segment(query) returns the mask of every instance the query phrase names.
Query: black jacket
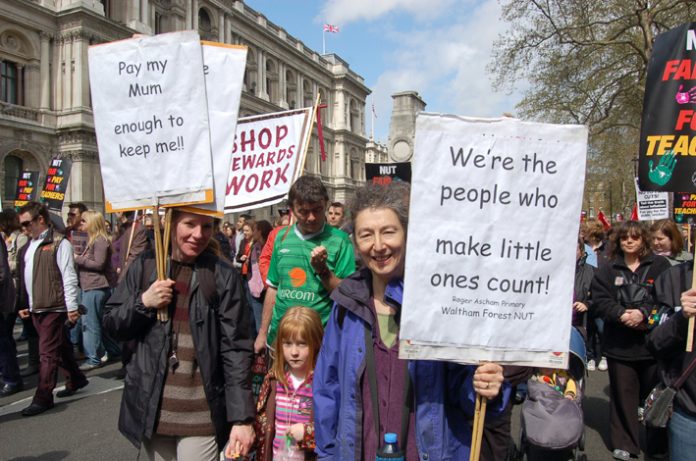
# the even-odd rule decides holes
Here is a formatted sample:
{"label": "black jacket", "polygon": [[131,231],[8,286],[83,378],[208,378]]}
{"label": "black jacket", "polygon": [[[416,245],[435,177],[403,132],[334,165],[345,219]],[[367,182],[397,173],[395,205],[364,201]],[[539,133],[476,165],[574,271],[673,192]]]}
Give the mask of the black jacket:
{"label": "black jacket", "polygon": [[10,313],[14,312],[16,303],[16,295],[13,278],[10,269],[8,261],[8,253],[4,238],[0,238],[0,313]]}
{"label": "black jacket", "polygon": [[666,258],[650,254],[641,260],[640,265],[634,273],[626,266],[623,257],[618,257],[605,264],[601,264],[591,285],[592,296],[595,309],[599,317],[605,319],[603,352],[607,357],[627,361],[652,360],[652,356],[645,346],[646,331],[627,327],[619,319],[626,309],[619,301],[619,287],[621,283],[638,282],[642,281],[649,286],[649,293],[654,304],[654,290],[652,285],[659,275],[671,266]]}
{"label": "black jacket", "polygon": [[587,322],[587,313],[592,312],[591,291],[591,283],[594,277],[595,269],[581,260],[577,262],[575,271],[574,294],[574,302],[581,302],[588,306],[588,311],[584,313],[574,313],[573,318],[573,325],[582,329],[583,331],[583,335],[586,336],[585,330]]}
{"label": "black jacket", "polygon": [[[670,384],[678,378],[682,372],[696,356],[696,351],[689,353],[685,352],[688,325],[688,321],[680,311],[671,315],[667,321],[657,327],[649,334],[647,345],[649,350],[658,358],[663,376],[663,380]],[[673,308],[680,305],[681,293],[692,287],[692,260],[673,267],[666,271],[656,280],[655,284],[657,299],[661,304]],[[686,380],[682,387],[675,397],[674,403],[676,407],[696,418],[696,372],[693,372]]]}
{"label": "black jacket", "polygon": [[[209,405],[218,443],[221,449],[228,439],[232,423],[253,423],[255,411],[251,388],[250,370],[253,356],[253,344],[250,334],[250,311],[243,296],[238,275],[230,265],[207,253],[203,253],[196,261],[190,290],[189,317],[191,331],[206,395]],[[138,448],[143,438],[150,439],[154,432],[168,364],[172,321],[158,322],[154,309],[148,309],[142,304],[141,295],[156,278],[153,252],[146,252],[132,263],[125,278],[117,287],[106,305],[103,324],[106,331],[119,340],[136,340],[137,344],[132,361],[128,364],[119,420],[119,431]],[[173,304],[170,308],[170,320],[174,310]]]}

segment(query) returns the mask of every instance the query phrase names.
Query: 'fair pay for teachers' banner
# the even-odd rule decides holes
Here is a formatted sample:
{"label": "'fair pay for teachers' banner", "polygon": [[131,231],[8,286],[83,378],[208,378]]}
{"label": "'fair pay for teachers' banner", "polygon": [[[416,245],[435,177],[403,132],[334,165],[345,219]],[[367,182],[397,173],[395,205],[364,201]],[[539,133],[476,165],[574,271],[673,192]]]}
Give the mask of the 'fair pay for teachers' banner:
{"label": "'fair pay for teachers' banner", "polygon": [[685,24],[658,35],[655,40],[648,67],[644,99],[639,156],[639,169],[640,189],[644,191],[687,192],[696,192],[696,23]]}
{"label": "'fair pay for teachers' banner", "polygon": [[189,31],[135,38],[89,47],[89,73],[95,123],[107,210],[142,208],[153,205],[156,199],[163,205],[179,205],[212,202],[214,188],[202,48],[197,33]]}
{"label": "'fair pay for teachers' banner", "polygon": [[313,107],[239,119],[237,127],[227,185],[227,192],[225,204],[225,214],[271,205],[282,201],[288,193],[291,185],[301,173],[312,127]]}
{"label": "'fair pay for teachers' banner", "polygon": [[400,336],[400,358],[431,359],[470,363],[484,361],[559,368],[567,366],[572,311],[575,262],[580,211],[583,192],[588,131],[582,126],[533,123],[510,119],[478,119],[422,113],[417,116],[405,275],[404,297]]}

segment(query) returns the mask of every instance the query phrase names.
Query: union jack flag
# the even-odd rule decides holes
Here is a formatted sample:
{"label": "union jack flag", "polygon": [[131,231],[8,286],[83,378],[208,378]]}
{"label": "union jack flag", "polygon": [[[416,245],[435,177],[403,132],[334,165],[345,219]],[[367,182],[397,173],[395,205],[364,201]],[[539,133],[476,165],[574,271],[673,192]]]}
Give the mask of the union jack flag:
{"label": "union jack flag", "polygon": [[324,31],[327,32],[334,33],[338,33],[339,31],[339,27],[334,25],[328,24],[324,24]]}

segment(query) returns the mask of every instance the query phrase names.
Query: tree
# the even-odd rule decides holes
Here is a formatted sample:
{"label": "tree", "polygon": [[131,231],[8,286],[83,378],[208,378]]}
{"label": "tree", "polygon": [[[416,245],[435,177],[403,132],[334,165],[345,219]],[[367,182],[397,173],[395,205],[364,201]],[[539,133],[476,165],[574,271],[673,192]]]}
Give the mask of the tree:
{"label": "tree", "polygon": [[613,212],[629,208],[634,199],[633,184],[647,69],[655,36],[680,24],[696,21],[696,2],[692,0],[502,0],[503,19],[509,23],[511,31],[498,39],[488,68],[496,88],[512,91],[517,78],[522,77],[530,84],[517,108],[523,117],[558,123],[575,123],[588,125],[590,132],[590,143],[586,192],[602,189],[615,199]]}

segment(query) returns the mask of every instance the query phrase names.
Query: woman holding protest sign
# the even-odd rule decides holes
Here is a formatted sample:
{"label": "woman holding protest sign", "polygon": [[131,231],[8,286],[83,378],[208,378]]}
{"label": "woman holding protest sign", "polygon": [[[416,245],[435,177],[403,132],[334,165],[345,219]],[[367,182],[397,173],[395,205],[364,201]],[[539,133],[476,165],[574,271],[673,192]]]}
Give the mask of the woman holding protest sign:
{"label": "woman holding protest sign", "polygon": [[[167,262],[169,278],[156,281],[156,263],[151,252],[145,253],[134,261],[125,278],[108,301],[104,324],[108,331],[121,340],[137,340],[136,352],[128,365],[119,421],[119,430],[150,459],[189,459],[217,461],[221,447],[228,442],[227,457],[247,455],[254,440],[254,432],[251,424],[255,415],[250,383],[252,352],[249,309],[245,304],[240,281],[236,271],[210,249],[215,220],[211,217],[175,210],[172,217],[171,236],[171,257]],[[168,308],[168,320],[158,321],[157,310]]]}
{"label": "woman holding protest sign", "polygon": [[656,294],[659,301],[672,309],[670,317],[653,330],[648,337],[648,347],[659,361],[664,385],[671,387],[677,391],[673,396],[671,414],[668,423],[670,460],[690,459],[696,452],[696,390],[696,374],[694,370],[696,363],[696,351],[686,352],[685,348],[688,335],[688,320],[696,316],[696,290],[692,289],[693,269],[692,264],[679,264],[664,272],[655,282]]}
{"label": "woman holding protest sign", "polygon": [[488,406],[490,411],[501,412],[509,396],[509,386],[503,387],[503,370],[500,365],[489,363],[477,367],[430,361],[403,361],[398,359],[398,331],[403,288],[409,189],[405,183],[393,183],[387,186],[370,185],[357,191],[351,214],[353,218],[355,242],[366,267],[343,280],[331,296],[336,303],[328,323],[315,372],[313,387],[316,442],[318,457],[340,460],[375,459],[387,433],[397,433],[397,443],[407,459],[468,459],[472,428],[468,420],[474,413],[476,393],[495,401]]}
{"label": "woman holding protest sign", "polygon": [[86,307],[86,314],[82,321],[84,346],[87,359],[80,369],[85,372],[102,366],[101,358],[106,351],[109,358],[114,359],[120,355],[120,351],[117,345],[107,336],[103,336],[101,327],[103,314],[103,308],[111,292],[111,288],[115,286],[118,277],[112,265],[112,248],[106,229],[105,221],[101,213],[94,211],[85,211],[81,215],[76,227],[78,231],[86,233],[88,237],[86,246],[75,255],[75,261],[78,271],[81,293],[81,303]]}
{"label": "woman holding protest sign", "polygon": [[[658,381],[657,364],[646,346],[646,334],[655,324],[655,317],[658,305],[655,299],[653,281],[671,265],[664,257],[652,254],[647,228],[639,222],[631,221],[623,223],[613,235],[612,260],[600,266],[591,286],[596,310],[605,321],[603,351],[607,358],[610,386],[610,437],[614,459],[625,460],[640,453],[638,409],[644,399]],[[647,449],[649,453],[661,453],[666,449],[664,432],[648,431]]]}

